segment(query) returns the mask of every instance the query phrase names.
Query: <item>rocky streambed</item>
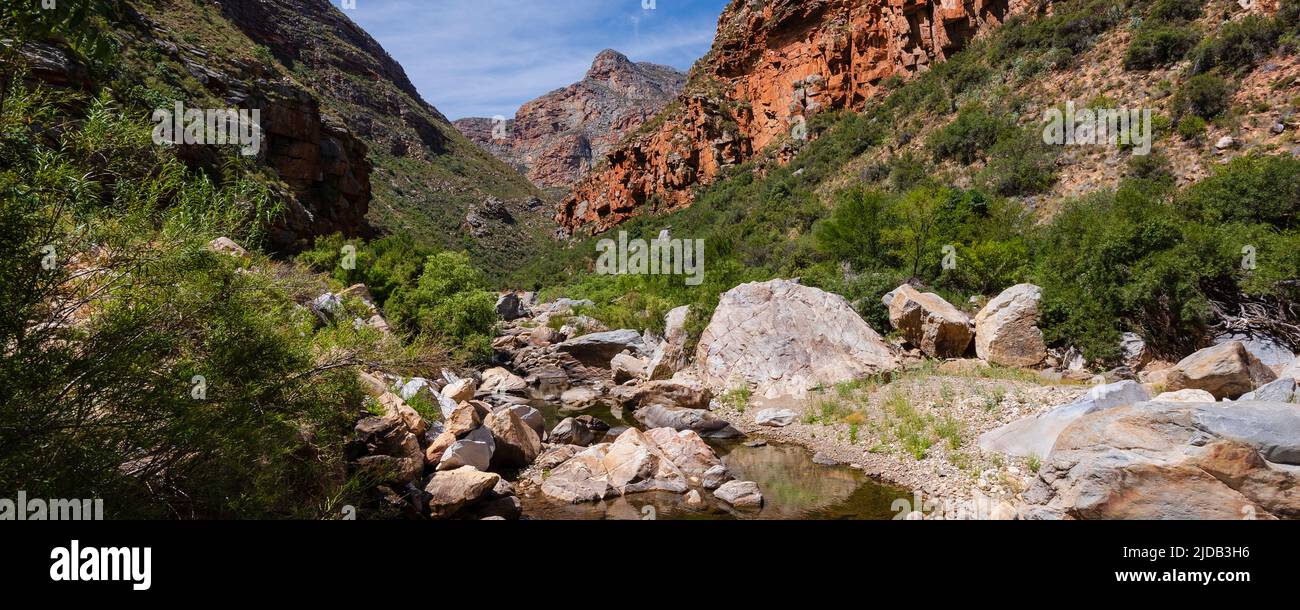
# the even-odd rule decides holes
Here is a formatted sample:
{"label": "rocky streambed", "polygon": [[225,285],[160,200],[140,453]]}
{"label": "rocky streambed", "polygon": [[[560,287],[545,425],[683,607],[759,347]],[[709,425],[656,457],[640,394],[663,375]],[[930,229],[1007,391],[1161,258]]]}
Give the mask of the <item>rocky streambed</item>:
{"label": "rocky streambed", "polygon": [[[695,495],[658,491],[641,492],[592,502],[571,503],[550,497],[540,489],[547,472],[542,468],[524,474],[535,480],[522,482],[518,486],[524,518],[554,520],[640,520],[663,519],[703,520],[755,519],[893,519],[899,515],[894,503],[911,495],[908,490],[881,482],[850,466],[822,461],[810,450],[798,444],[774,442],[756,436],[742,439],[705,439],[733,478],[755,483],[764,498],[760,507],[736,508],[705,493]],[[645,427],[634,419],[624,420],[621,410],[600,407],[585,413],[592,418],[612,424],[598,441],[612,442],[629,429]],[[535,399],[530,403],[544,413],[548,429],[552,429],[567,417],[559,400]]]}
{"label": "rocky streambed", "polygon": [[[901,287],[886,298],[904,345],[889,344],[840,297],[789,281],[742,285],[724,295],[694,350],[687,347],[684,308],[668,313],[663,336],[631,329],[612,330],[581,313],[592,304],[564,299],[541,305],[521,295],[504,295],[497,309],[504,322],[493,346],[497,367],[443,374],[441,379],[401,379],[378,371],[361,375],[382,413],[360,421],[348,455],[354,470],[382,481],[385,500],[413,515],[437,518],[633,519],[1014,518],[1223,518],[1245,512],[1253,518],[1299,517],[1300,413],[1294,363],[1281,372],[1266,367],[1239,341],[1208,348],[1168,367],[1138,363],[1141,384],[1121,368],[1090,379],[1094,386],[1060,385],[1062,372],[1015,365],[1049,357],[1035,327],[1038,290],[1031,286],[1014,287],[990,303],[973,322],[935,296]],[[429,419],[409,406],[411,400],[442,411]],[[963,357],[974,347],[984,358]]]}

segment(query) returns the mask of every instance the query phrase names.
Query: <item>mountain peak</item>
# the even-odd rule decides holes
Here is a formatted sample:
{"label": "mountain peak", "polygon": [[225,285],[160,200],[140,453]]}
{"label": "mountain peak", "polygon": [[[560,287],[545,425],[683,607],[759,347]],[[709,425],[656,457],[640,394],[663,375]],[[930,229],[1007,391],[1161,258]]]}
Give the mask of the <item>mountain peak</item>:
{"label": "mountain peak", "polygon": [[613,49],[605,49],[596,56],[587,74],[587,78],[598,80],[608,80],[609,76],[617,72],[631,70],[634,65],[627,56]]}

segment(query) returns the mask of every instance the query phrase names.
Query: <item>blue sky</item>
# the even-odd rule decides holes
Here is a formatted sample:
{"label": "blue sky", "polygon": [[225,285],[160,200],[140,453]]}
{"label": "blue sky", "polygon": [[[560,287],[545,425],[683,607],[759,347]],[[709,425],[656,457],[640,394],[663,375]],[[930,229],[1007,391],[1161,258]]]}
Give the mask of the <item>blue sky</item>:
{"label": "blue sky", "polygon": [[[469,116],[512,116],[522,103],[581,79],[595,55],[605,48],[617,49],[633,60],[667,64],[684,71],[710,49],[718,18],[728,0],[355,0],[356,8],[343,11],[375,38],[401,64],[424,98],[453,120]],[[655,5],[650,11],[643,8],[643,3]],[[331,0],[338,7],[343,0]]]}

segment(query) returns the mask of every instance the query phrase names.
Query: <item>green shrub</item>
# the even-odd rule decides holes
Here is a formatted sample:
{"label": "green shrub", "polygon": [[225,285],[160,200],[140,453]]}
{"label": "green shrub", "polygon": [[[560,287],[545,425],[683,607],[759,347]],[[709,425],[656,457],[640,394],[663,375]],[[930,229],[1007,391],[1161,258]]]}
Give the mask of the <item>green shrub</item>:
{"label": "green shrub", "polygon": [[1054,151],[1044,143],[1038,133],[1030,128],[1005,134],[990,150],[988,163],[978,178],[993,193],[1005,196],[1020,196],[1040,193],[1049,189],[1055,180]]}
{"label": "green shrub", "polygon": [[893,201],[893,197],[877,191],[869,191],[860,187],[839,193],[831,216],[817,224],[814,233],[817,247],[820,252],[837,260],[847,262],[860,271],[873,269],[884,259],[884,251],[881,242],[881,232],[885,213]]}
{"label": "green shrub", "polygon": [[1160,25],[1153,27],[1144,27],[1136,33],[1125,54],[1124,61],[1125,68],[1131,70],[1144,70],[1171,65],[1183,59],[1202,37],[1192,26],[1176,25]]}
{"label": "green shrub", "polygon": [[1192,114],[1188,114],[1180,119],[1176,128],[1179,135],[1183,140],[1194,140],[1204,135],[1208,126],[1205,120],[1198,116]]}
{"label": "green shrub", "polygon": [[427,257],[423,271],[416,285],[407,285],[397,288],[387,302],[386,313],[402,328],[448,344],[460,346],[457,354],[464,359],[483,360],[491,356],[491,334],[497,319],[495,308],[496,294],[488,290],[486,281],[481,272],[472,266],[468,256],[463,253],[443,252]]}
{"label": "green shrub", "polygon": [[934,133],[929,141],[929,145],[937,161],[951,159],[963,164],[971,164],[981,157],[1005,134],[1015,128],[1013,123],[1008,119],[995,116],[988,108],[981,105],[973,105],[962,109],[954,121]]}
{"label": "green shrub", "polygon": [[[227,163],[220,181],[184,166],[169,149],[152,145],[148,121],[104,97],[89,103],[73,95],[14,88],[0,114],[0,257],[12,263],[0,266],[0,346],[0,447],[0,481],[39,497],[103,497],[109,518],[320,518],[337,514],[339,502],[356,501],[356,481],[345,474],[342,448],[363,405],[355,374],[356,362],[384,360],[378,333],[345,325],[316,331],[314,317],[299,306],[280,284],[279,270],[207,251],[207,241],[224,234],[253,247],[278,207],[254,172],[238,162]],[[31,120],[57,117],[74,127],[53,135]],[[84,115],[65,115],[71,107],[86,108]]]}
{"label": "green shrub", "polygon": [[1170,167],[1169,159],[1164,153],[1154,151],[1149,155],[1132,155],[1129,159],[1127,177],[1137,179],[1149,181],[1168,186],[1173,186],[1175,178]]}
{"label": "green shrub", "polygon": [[1276,20],[1252,13],[1241,19],[1227,22],[1222,25],[1216,35],[1207,39],[1197,47],[1193,54],[1192,71],[1195,74],[1205,73],[1217,67],[1230,71],[1243,71],[1251,69],[1260,61],[1274,52],[1284,27]]}
{"label": "green shrub", "polygon": [[1263,224],[1283,229],[1300,229],[1300,159],[1288,156],[1269,156],[1256,154],[1236,158],[1205,179],[1190,187],[1180,199],[1181,206],[1195,220],[1210,225],[1229,223]]}
{"label": "green shrub", "polygon": [[1204,10],[1204,0],[1157,0],[1151,8],[1148,16],[1150,20],[1165,22],[1191,21],[1199,18]]}
{"label": "green shrub", "polygon": [[1188,79],[1180,89],[1173,100],[1174,109],[1178,116],[1183,117],[1191,115],[1207,120],[1214,119],[1228,110],[1233,89],[1232,85],[1219,76],[1207,73],[1194,76]]}

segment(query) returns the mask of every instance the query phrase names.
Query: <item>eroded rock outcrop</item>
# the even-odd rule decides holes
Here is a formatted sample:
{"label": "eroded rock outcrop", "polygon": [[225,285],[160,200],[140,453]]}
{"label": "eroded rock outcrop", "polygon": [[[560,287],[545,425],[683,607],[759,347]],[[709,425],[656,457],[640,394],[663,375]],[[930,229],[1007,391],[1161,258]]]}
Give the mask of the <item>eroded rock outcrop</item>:
{"label": "eroded rock outcrop", "polygon": [[1145,403],[1093,413],[1082,418],[1063,431],[1049,460],[1045,460],[1035,484],[1024,494],[1032,508],[1025,513],[1032,517],[1095,519],[1250,519],[1293,518],[1300,516],[1300,476],[1294,466],[1300,464],[1300,411],[1290,404],[1254,402],[1227,404],[1183,404]]}
{"label": "eroded rock outcrop", "polygon": [[697,346],[695,361],[702,379],[716,391],[726,391],[743,384],[749,385],[757,395],[768,398],[787,396],[803,399],[811,388],[843,382],[895,369],[898,362],[879,334],[864,321],[843,297],[786,280],[773,280],[768,282],[744,284],[724,294]]}
{"label": "eroded rock outcrop", "polygon": [[640,213],[678,209],[691,204],[694,186],[711,183],[725,168],[740,164],[771,143],[792,138],[810,115],[823,110],[859,109],[881,90],[882,81],[891,76],[913,74],[959,50],[979,32],[1001,22],[1008,13],[1018,11],[1022,1],[980,1],[948,7],[938,0],[901,0],[893,2],[838,0],[774,0],[762,3],[733,1],[722,14],[712,51],[693,68],[686,90],[653,121],[656,127],[642,131],[607,154],[562,204],[556,219],[567,232],[604,231]]}

